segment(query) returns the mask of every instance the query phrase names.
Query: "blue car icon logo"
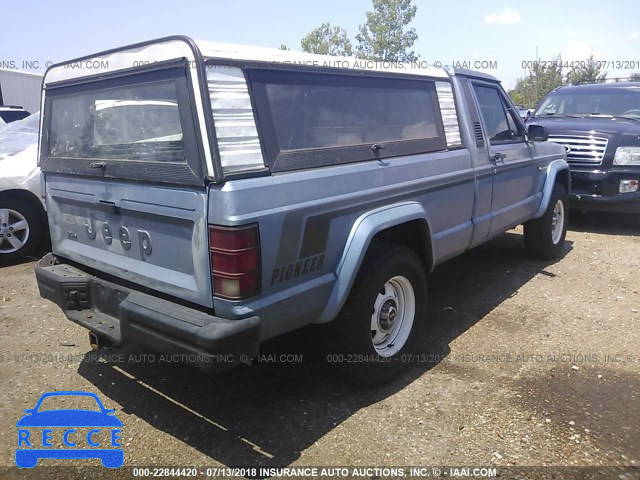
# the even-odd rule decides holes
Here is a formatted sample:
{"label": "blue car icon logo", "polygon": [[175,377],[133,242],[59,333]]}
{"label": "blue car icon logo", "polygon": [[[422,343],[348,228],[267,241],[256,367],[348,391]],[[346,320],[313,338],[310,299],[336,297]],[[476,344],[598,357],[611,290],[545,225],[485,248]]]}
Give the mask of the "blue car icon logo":
{"label": "blue car icon logo", "polygon": [[[15,424],[18,429],[18,447],[15,452],[15,461],[17,466],[23,468],[31,468],[36,466],[39,459],[45,458],[60,459],[77,459],[100,458],[104,467],[113,468],[121,467],[124,462],[124,456],[120,441],[122,423],[115,415],[115,410],[105,408],[96,394],[77,391],[48,392],[41,396],[34,408],[25,410],[25,415]],[[51,397],[89,397],[96,401],[98,410],[78,409],[63,409],[39,411],[44,400]],[[65,448],[54,448],[53,444],[54,428],[58,434],[62,434],[60,438]],[[79,443],[86,443],[88,448],[78,447]]]}

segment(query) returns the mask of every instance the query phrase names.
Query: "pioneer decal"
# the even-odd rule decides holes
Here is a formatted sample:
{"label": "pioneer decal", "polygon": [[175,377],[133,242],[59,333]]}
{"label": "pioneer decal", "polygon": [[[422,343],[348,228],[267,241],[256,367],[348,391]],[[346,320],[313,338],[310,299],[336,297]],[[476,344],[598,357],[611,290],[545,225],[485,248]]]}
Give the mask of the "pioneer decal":
{"label": "pioneer decal", "polygon": [[321,252],[321,254],[316,255],[299,260],[297,262],[286,265],[276,267],[272,272],[271,285],[277,284],[294,279],[302,275],[305,275],[322,269],[324,264],[325,254]]}

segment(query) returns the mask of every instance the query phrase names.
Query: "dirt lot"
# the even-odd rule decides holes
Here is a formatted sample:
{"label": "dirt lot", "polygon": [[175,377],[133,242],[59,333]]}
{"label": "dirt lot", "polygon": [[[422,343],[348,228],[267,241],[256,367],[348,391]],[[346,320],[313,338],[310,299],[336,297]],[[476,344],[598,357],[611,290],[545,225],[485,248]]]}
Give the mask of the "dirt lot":
{"label": "dirt lot", "polygon": [[[518,230],[440,266],[430,279],[430,329],[424,341],[424,356],[401,378],[386,387],[368,391],[347,384],[314,362],[268,362],[210,377],[184,366],[136,361],[129,349],[112,350],[104,356],[91,355],[85,330],[67,321],[58,308],[38,296],[32,262],[0,269],[0,389],[3,397],[0,412],[0,465],[13,465],[16,445],[16,422],[46,390],[82,390],[94,392],[122,419],[125,465],[233,466],[344,465],[486,465],[508,466],[539,465],[640,466],[640,223],[609,216],[593,216],[572,226],[564,258],[550,265],[527,259]],[[289,351],[280,343],[270,347],[276,357]],[[108,476],[108,472],[96,469],[96,476]],[[58,464],[44,459],[42,465]]]}

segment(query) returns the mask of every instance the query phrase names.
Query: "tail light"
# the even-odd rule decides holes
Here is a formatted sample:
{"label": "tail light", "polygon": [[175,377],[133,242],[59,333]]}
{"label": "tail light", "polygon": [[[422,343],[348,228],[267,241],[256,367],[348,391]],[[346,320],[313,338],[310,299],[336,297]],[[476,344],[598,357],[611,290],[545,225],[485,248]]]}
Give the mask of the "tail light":
{"label": "tail light", "polygon": [[238,227],[228,227],[209,225],[209,238],[210,254],[214,295],[220,297],[230,299],[242,299],[250,297],[258,293],[260,289],[260,251],[258,226],[254,225]]}

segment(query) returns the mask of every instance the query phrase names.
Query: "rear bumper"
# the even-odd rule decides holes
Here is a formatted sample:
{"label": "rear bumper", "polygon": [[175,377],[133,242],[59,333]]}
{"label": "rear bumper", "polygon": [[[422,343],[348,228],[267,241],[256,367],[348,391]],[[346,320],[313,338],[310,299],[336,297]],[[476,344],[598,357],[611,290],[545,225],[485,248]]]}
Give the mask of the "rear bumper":
{"label": "rear bumper", "polygon": [[117,345],[139,344],[157,351],[174,355],[185,363],[192,364],[205,371],[212,372],[223,370],[239,363],[249,362],[257,354],[260,335],[260,318],[254,317],[238,320],[230,320],[221,318],[100,279],[68,264],[53,265],[54,257],[49,253],[38,264],[35,269],[40,295],[56,303],[70,320]]}
{"label": "rear bumper", "polygon": [[615,169],[604,171],[589,171],[571,170],[571,192],[570,197],[571,207],[579,209],[631,213],[640,213],[640,192],[620,194],[618,189],[621,180],[633,179],[640,180],[640,169]]}

